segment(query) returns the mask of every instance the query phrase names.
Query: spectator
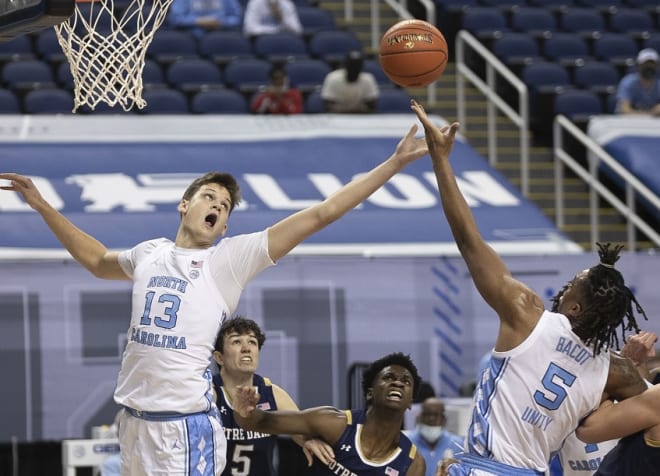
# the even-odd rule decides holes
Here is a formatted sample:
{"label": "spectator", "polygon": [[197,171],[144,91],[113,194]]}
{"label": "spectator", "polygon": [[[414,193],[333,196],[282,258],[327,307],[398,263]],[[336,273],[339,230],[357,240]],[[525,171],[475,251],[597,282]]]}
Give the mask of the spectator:
{"label": "spectator", "polygon": [[445,406],[442,400],[431,396],[423,401],[420,414],[417,418],[417,425],[415,429],[405,433],[416,446],[418,450],[424,458],[426,463],[426,471],[425,476],[435,476],[444,458],[453,458],[454,454],[462,450],[463,444],[463,438],[446,430],[444,426],[446,422]]}
{"label": "spectator", "polygon": [[298,89],[289,87],[289,80],[282,65],[274,65],[269,73],[270,83],[265,89],[254,97],[251,103],[251,111],[256,114],[300,114],[303,110],[302,94]]}
{"label": "spectator", "polygon": [[242,7],[237,0],[173,0],[168,13],[168,23],[172,28],[186,29],[190,30],[198,37],[204,36],[204,32],[223,29],[237,29],[240,25],[242,14]]}
{"label": "spectator", "polygon": [[660,58],[656,50],[649,48],[645,48],[639,52],[636,60],[637,66],[637,71],[628,74],[622,78],[618,86],[616,97],[616,112],[620,114],[649,114],[653,116],[660,116],[660,79],[658,75],[658,63]]}
{"label": "spectator", "polygon": [[290,32],[298,34],[302,34],[303,29],[296,10],[295,4],[290,0],[248,0],[243,23],[243,31],[246,36],[253,36],[283,32]]}
{"label": "spectator", "polygon": [[350,51],[346,58],[344,66],[329,73],[324,80],[322,87],[321,94],[326,112],[339,113],[371,113],[375,110],[379,94],[379,89],[375,77],[371,73],[363,71],[363,65],[364,59],[362,53],[358,51]]}

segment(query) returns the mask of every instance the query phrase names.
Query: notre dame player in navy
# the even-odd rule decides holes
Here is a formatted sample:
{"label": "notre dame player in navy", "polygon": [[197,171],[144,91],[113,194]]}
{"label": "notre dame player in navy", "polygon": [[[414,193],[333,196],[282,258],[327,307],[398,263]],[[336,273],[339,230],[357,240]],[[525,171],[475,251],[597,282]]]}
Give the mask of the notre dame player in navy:
{"label": "notre dame player in navy", "polygon": [[412,404],[414,395],[420,384],[420,378],[416,368],[409,356],[399,353],[392,353],[372,363],[364,373],[362,383],[363,391],[367,404],[366,410],[350,410],[344,411],[331,407],[318,407],[300,411],[264,411],[258,407],[261,397],[253,386],[241,386],[238,390],[234,406],[236,419],[244,429],[273,434],[298,434],[313,438],[321,438],[332,446],[335,457],[315,462],[311,472],[315,476],[425,476],[425,462],[412,443],[401,431],[405,412]]}
{"label": "notre dame player in navy", "polygon": [[[214,358],[221,372],[215,376],[213,381],[216,399],[227,441],[227,463],[221,476],[273,476],[278,474],[273,465],[273,454],[277,443],[275,434],[242,429],[235,420],[233,406],[236,390],[239,385],[245,385],[257,388],[260,396],[257,406],[263,411],[280,410],[298,410],[297,406],[287,392],[267,379],[255,373],[259,362],[260,350],[265,341],[265,335],[255,321],[241,317],[236,317],[223,323],[216,340]],[[310,464],[312,460],[312,453],[324,459],[332,458],[332,449],[324,442],[317,440],[306,440],[299,435],[291,438],[302,446]]]}

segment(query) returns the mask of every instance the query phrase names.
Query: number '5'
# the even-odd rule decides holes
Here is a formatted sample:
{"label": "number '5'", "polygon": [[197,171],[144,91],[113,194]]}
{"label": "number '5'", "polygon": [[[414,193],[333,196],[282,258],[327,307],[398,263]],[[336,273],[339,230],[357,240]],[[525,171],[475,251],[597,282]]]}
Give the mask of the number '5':
{"label": "number '5'", "polygon": [[547,393],[545,393],[540,390],[536,390],[534,394],[534,400],[543,407],[550,410],[556,410],[561,404],[567,396],[566,387],[571,387],[576,378],[574,375],[553,363],[551,363],[546,371],[542,380],[542,384]]}

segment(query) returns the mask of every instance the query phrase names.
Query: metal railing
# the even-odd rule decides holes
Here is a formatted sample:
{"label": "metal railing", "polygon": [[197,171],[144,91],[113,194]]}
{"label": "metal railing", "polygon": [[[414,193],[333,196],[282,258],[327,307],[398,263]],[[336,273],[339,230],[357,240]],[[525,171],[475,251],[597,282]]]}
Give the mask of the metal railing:
{"label": "metal railing", "polygon": [[[566,117],[558,114],[553,121],[554,162],[556,226],[561,229],[565,225],[563,188],[564,174],[564,166],[569,168],[589,186],[590,243],[593,249],[600,238],[598,213],[600,200],[603,199],[619,212],[626,223],[627,247],[630,251],[637,249],[636,230],[642,231],[657,247],[660,247],[660,234],[637,214],[635,207],[637,197],[641,197],[660,211],[660,198],[642,183],[599,145]],[[605,185],[598,178],[598,173],[604,164],[625,184],[625,202],[620,199]],[[586,148],[588,169],[582,165],[564,149],[564,131]]]}
{"label": "metal railing", "polygon": [[[504,114],[519,128],[520,167],[520,186],[522,194],[526,196],[529,194],[529,117],[528,88],[515,74],[494,55],[476,38],[466,30],[460,30],[456,38],[456,63],[457,115],[464,135],[468,128],[467,120],[465,82],[468,81],[473,85],[484,95],[487,103],[488,155],[489,163],[494,166],[497,162],[497,109]],[[496,81],[499,77],[505,80],[518,93],[518,110],[513,109],[498,93],[496,89]],[[485,80],[478,75],[467,63],[468,48],[471,53],[478,55],[485,64]]]}

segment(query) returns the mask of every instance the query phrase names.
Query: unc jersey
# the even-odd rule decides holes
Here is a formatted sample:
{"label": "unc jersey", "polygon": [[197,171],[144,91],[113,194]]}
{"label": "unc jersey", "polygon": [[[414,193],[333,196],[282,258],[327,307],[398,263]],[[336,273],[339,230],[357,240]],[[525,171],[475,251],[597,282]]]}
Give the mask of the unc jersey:
{"label": "unc jersey", "polygon": [[[214,375],[213,384],[216,391],[216,401],[227,441],[227,461],[222,476],[274,476],[276,473],[273,466],[273,454],[278,438],[274,435],[244,430],[236,422],[230,400],[224,389],[221,375]],[[260,397],[258,408],[267,411],[277,410],[277,407],[270,380],[254,373],[253,380],[253,385],[257,387]]]}
{"label": "unc jersey", "polygon": [[384,461],[370,461],[363,455],[359,445],[360,435],[366,416],[365,410],[346,410],[347,426],[339,440],[333,446],[335,460],[331,461],[329,465],[325,465],[315,458],[309,474],[316,476],[405,476],[416,455],[416,446],[402,433],[400,434],[399,447]]}
{"label": "unc jersey", "polygon": [[[567,436],[574,430],[580,420],[599,405],[609,371],[609,352],[605,350],[595,357],[592,349],[585,346],[571,328],[570,321],[563,315],[545,311],[528,338],[515,348],[505,352],[493,352],[489,366],[483,372],[475,392],[472,418],[467,434],[464,461],[466,466],[479,467],[478,461],[498,462],[513,468],[527,470],[527,474],[544,474],[548,469],[548,462]],[[450,474],[469,474],[454,469]],[[486,468],[486,472],[475,471],[471,474],[490,474]],[[506,472],[493,474],[525,474]]]}
{"label": "unc jersey", "polygon": [[185,414],[209,411],[213,406],[211,387],[211,375],[208,369],[212,356],[214,340],[225,317],[232,314],[236,307],[241,293],[247,283],[258,273],[273,263],[268,254],[267,231],[221,239],[218,245],[205,249],[181,249],[168,239],[158,239],[144,242],[119,254],[119,262],[125,273],[133,279],[132,312],[126,347],[115,393],[115,401],[120,405],[142,412],[171,412]]}

